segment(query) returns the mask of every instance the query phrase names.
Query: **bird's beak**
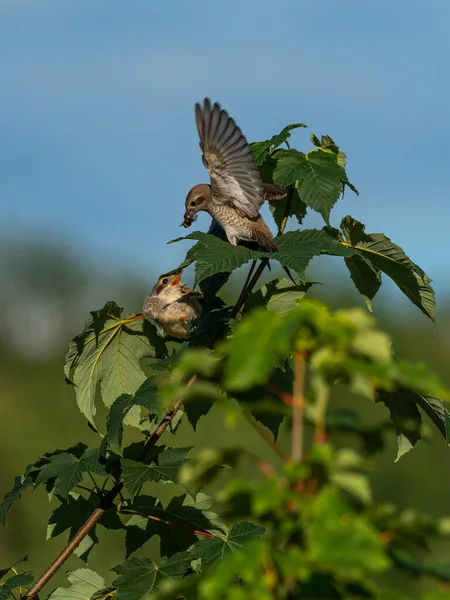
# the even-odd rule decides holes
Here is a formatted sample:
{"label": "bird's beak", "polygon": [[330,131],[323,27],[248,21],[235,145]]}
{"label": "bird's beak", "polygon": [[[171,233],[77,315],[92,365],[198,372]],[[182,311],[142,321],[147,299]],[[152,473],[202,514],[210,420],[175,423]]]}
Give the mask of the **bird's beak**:
{"label": "bird's beak", "polygon": [[190,211],[186,211],[184,215],[184,220],[182,224],[180,225],[186,228],[190,227],[192,225],[193,219],[192,213]]}
{"label": "bird's beak", "polygon": [[181,271],[177,273],[176,273],[172,279],[171,281],[171,285],[174,286],[180,285],[182,286],[186,285],[180,282],[182,271]]}

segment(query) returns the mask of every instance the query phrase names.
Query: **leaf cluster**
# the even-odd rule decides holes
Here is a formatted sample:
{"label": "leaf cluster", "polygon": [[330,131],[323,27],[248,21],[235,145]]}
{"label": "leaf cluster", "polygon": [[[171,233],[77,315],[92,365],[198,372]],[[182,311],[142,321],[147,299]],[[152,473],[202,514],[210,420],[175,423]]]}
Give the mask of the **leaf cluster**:
{"label": "leaf cluster", "polygon": [[[313,282],[307,282],[306,271],[313,257],[324,255],[340,256],[369,308],[385,273],[427,317],[434,320],[434,295],[428,276],[384,233],[366,233],[364,225],[348,215],[337,228],[331,226],[331,210],[347,188],[358,193],[346,174],[346,156],[329,136],[310,136],[313,147],[305,152],[290,147],[291,131],[306,126],[293,123],[268,140],[251,145],[264,182],[283,185],[287,191],[286,200],[272,202],[271,210],[280,231],[275,239],[279,252],[267,253],[246,245],[231,246],[214,226],[209,233],[195,232],[181,239],[194,241],[181,267],[195,263],[195,282],[205,295],[206,309],[188,342],[159,338],[153,325],[139,315],[125,315],[114,301],[91,313],[82,332],[70,342],[64,368],[67,383],[73,387],[79,409],[99,438],[98,447],[88,448],[84,443],[46,453],[25,468],[0,506],[0,522],[6,524],[6,513],[27,489],[45,488],[54,508],[48,522],[47,539],[67,533],[71,539],[99,508],[101,513],[77,547],[76,554],[89,566],[91,550],[98,544],[97,526],[124,532],[124,562],[112,568],[113,574],[108,580],[85,567],[68,574],[69,586],[56,589],[50,598],[141,600],[148,598],[224,599],[365,598],[395,598],[380,587],[378,578],[398,569],[445,583],[450,579],[450,566],[424,563],[421,553],[429,541],[449,533],[448,522],[374,503],[368,478],[369,458],[383,447],[385,435],[397,434],[398,459],[419,441],[424,417],[430,419],[447,444],[449,440],[448,391],[426,365],[396,361],[389,337],[378,329],[375,319],[364,309],[332,311],[325,305],[305,298]],[[245,417],[273,451],[275,460],[268,464],[246,451],[238,441],[228,449],[180,447],[176,442],[177,425],[185,417],[195,430],[199,420],[219,401],[230,419]],[[233,308],[216,296],[233,271],[250,262],[264,267],[274,260],[293,274],[295,280],[276,278],[257,289],[249,281]],[[332,394],[337,382],[360,399],[386,405],[386,422],[370,427],[362,424],[352,406],[343,411],[333,411]],[[30,586],[32,575],[15,573],[0,572],[0,600]],[[320,213],[326,225],[321,229],[286,230],[287,221],[301,223],[308,209]],[[290,455],[278,440],[281,424],[286,423],[294,439]],[[341,435],[358,440],[359,452],[346,447],[336,452],[333,441]],[[236,476],[235,467],[246,460],[256,477],[244,479]],[[126,426],[137,428],[140,441],[127,444]],[[158,539],[159,556],[148,556],[147,540]],[[296,444],[306,428],[312,434],[313,444]],[[176,435],[174,444],[164,443],[159,439],[167,429]],[[169,500],[161,487],[173,490]],[[102,423],[97,413],[107,412]]]}

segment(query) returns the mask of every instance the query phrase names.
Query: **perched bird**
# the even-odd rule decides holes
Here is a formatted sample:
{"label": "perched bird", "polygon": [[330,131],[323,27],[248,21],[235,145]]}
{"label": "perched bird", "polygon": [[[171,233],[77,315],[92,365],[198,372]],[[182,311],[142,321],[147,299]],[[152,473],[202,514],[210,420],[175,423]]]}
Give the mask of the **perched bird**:
{"label": "perched bird", "polygon": [[272,241],[273,235],[258,210],[265,200],[274,200],[284,198],[287,192],[280,186],[269,184],[263,184],[249,144],[234,120],[216,102],[212,108],[210,100],[206,97],[203,107],[197,103],[195,107],[196,122],[200,138],[200,147],[203,153],[202,160],[204,165],[209,172],[211,184],[202,184],[194,186],[189,192],[185,202],[184,227],[189,227],[195,219],[196,213],[200,211],[207,211],[223,228],[230,243],[236,246],[239,240],[256,242],[262,249],[270,252],[279,250]]}
{"label": "perched bird", "polygon": [[185,286],[185,284],[180,282],[181,272],[170,275],[163,275],[159,278],[150,295],[145,301],[143,311],[147,317],[156,327],[158,335],[164,337],[167,335],[180,338],[188,338],[190,334],[190,327],[195,320],[200,316],[202,309],[202,298],[200,294]]}

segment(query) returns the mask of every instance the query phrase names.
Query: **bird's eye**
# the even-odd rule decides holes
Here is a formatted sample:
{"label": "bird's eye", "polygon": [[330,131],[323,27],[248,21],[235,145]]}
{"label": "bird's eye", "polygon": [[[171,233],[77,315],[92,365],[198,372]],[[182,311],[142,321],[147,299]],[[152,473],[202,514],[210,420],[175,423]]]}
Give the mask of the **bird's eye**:
{"label": "bird's eye", "polygon": [[195,207],[196,206],[196,202],[195,201],[191,201],[190,204],[191,207]]}
{"label": "bird's eye", "polygon": [[162,285],[163,283],[164,285],[168,283],[169,279],[168,281],[168,278],[164,278],[162,281]]}

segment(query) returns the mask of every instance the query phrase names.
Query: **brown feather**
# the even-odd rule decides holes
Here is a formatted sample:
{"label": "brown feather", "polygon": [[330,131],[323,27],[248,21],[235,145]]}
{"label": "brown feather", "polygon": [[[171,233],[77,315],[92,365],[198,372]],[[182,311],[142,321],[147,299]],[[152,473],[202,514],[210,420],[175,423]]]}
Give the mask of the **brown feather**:
{"label": "brown feather", "polygon": [[274,184],[268,184],[264,183],[263,188],[264,200],[270,201],[275,200],[280,200],[286,197],[286,190],[281,186]]}

